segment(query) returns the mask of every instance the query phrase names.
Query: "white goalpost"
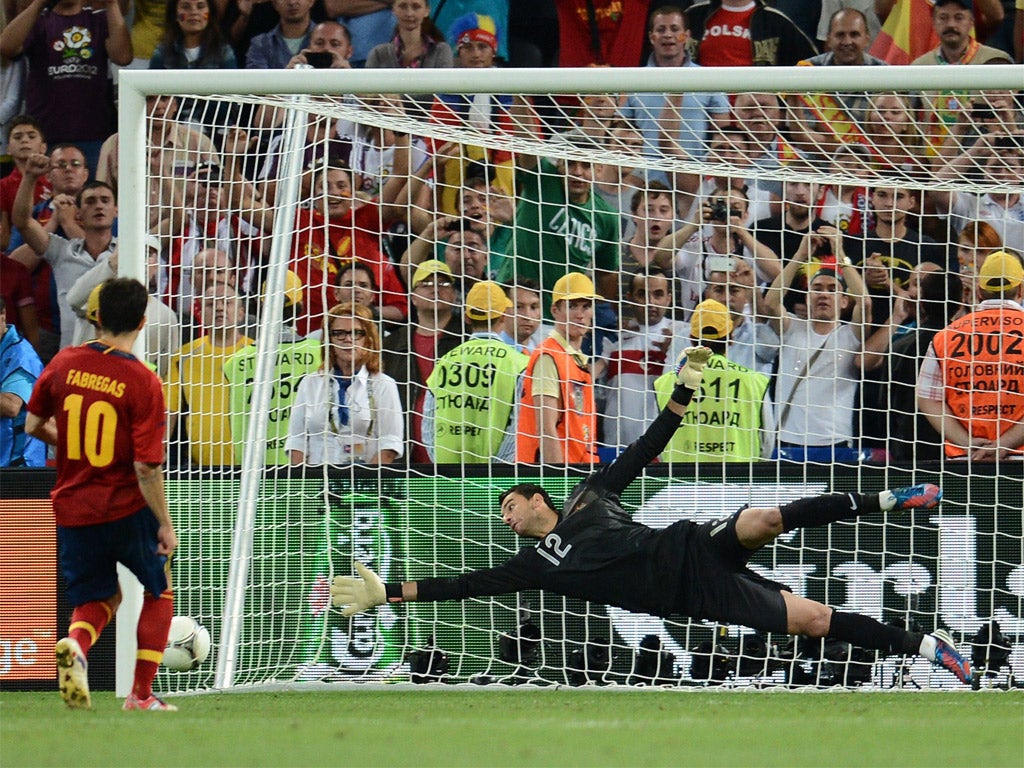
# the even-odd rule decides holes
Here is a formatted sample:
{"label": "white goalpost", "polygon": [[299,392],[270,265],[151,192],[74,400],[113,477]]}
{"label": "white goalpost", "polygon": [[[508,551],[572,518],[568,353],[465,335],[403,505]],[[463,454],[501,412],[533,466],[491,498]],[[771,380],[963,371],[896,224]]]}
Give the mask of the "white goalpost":
{"label": "white goalpost", "polygon": [[[549,329],[550,274],[586,270],[607,298],[590,343],[600,433],[594,442],[603,462],[612,459],[656,414],[654,381],[689,342],[690,318],[721,272],[723,304],[740,287],[757,297],[729,309],[748,327],[769,323],[764,297],[793,254],[773,252],[799,242],[786,212],[835,229],[848,248],[859,248],[876,316],[864,320],[863,344],[882,328],[895,327],[869,372],[858,365],[815,391],[829,399],[796,408],[832,408],[852,431],[831,441],[815,432],[825,417],[807,417],[807,441],[795,440],[781,396],[803,378],[763,360],[763,403],[713,398],[723,410],[687,427],[691,443],[675,445],[622,495],[623,505],[648,525],[714,520],[746,504],[781,504],[809,495],[936,483],[946,490],[941,508],[902,516],[882,515],[784,535],[752,560],[752,568],[808,597],[925,632],[945,627],[982,669],[980,686],[1013,686],[1024,671],[1024,461],[966,462],[944,455],[942,433],[927,438],[898,370],[921,360],[894,342],[925,325],[917,289],[925,272],[959,273],[963,305],[984,254],[1002,248],[1024,253],[1024,223],[991,216],[993,202],[1024,194],[1024,66],[874,67],[414,70],[121,71],[119,78],[118,190],[120,273],[144,281],[179,317],[181,349],[140,352],[161,357],[169,404],[168,495],[182,545],[174,561],[175,613],[195,617],[214,637],[211,658],[193,672],[160,671],[156,688],[169,693],[266,685],[425,682],[552,685],[954,688],[956,679],[924,661],[678,617],[666,620],[540,592],[441,604],[409,603],[344,620],[329,604],[328,583],[360,559],[391,582],[497,566],[524,544],[497,517],[497,495],[515,482],[538,482],[560,503],[587,470],[574,467],[501,462],[467,452],[459,462],[434,465],[425,380],[437,357],[470,336],[459,317],[468,287],[481,278],[537,293],[540,317],[509,309],[508,332],[534,323]],[[351,461],[291,466],[287,440],[300,383],[324,367],[325,312],[362,294],[338,278],[353,265],[366,265],[382,366],[400,394],[401,452],[391,467]],[[931,235],[877,254],[876,215]],[[669,304],[652,307],[631,287],[654,268],[670,288]],[[725,446],[717,420],[757,423],[746,452]],[[686,100],[633,99],[655,93],[708,96],[724,132]],[[336,433],[357,415],[339,407],[330,382],[321,396]],[[447,328],[418,335],[409,328],[416,312],[449,318]],[[357,456],[384,420],[373,415],[363,437],[353,433],[344,450]],[[782,310],[807,313],[804,289],[793,283]],[[133,650],[118,642],[119,690],[134,664]],[[803,448],[850,441],[849,451],[827,455]],[[656,227],[651,201],[660,196],[672,206]],[[548,237],[559,209],[565,219],[557,249]],[[414,284],[439,285],[429,310]],[[978,164],[969,147],[979,142],[997,147]],[[417,279],[419,265],[432,259],[448,265]],[[481,235],[481,258],[464,242],[470,229]],[[688,125],[705,125],[700,141],[682,138]],[[608,230],[594,223],[595,196]],[[745,93],[770,97],[746,107]],[[724,199],[724,219],[707,212]],[[719,252],[719,226],[732,250]],[[572,202],[581,175],[587,191]]]}

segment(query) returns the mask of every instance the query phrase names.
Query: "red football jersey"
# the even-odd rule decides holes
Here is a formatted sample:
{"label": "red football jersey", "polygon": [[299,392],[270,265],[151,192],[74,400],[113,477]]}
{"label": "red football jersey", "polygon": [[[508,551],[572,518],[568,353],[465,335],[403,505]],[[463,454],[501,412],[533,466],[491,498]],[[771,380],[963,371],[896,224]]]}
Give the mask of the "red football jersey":
{"label": "red football jersey", "polygon": [[[404,316],[408,313],[407,295],[394,265],[381,251],[381,213],[379,203],[369,202],[347,212],[340,220],[327,223],[319,212],[303,209],[297,210],[292,258],[288,267],[300,278],[304,286],[303,315],[296,320],[296,331],[304,336],[321,328],[323,313],[336,302],[333,293],[341,263],[355,259],[368,266],[372,271],[380,293],[380,305],[398,307]],[[326,294],[327,306],[323,306]],[[330,247],[325,246],[329,238]]]}
{"label": "red football jersey", "polygon": [[113,521],[127,516],[146,506],[134,469],[134,462],[157,464],[163,463],[166,425],[164,398],[158,377],[134,356],[117,350],[100,341],[62,350],[44,370],[36,384],[27,409],[40,418],[56,417],[58,437],[57,456],[57,479],[51,495],[57,524],[64,526],[81,526]]}

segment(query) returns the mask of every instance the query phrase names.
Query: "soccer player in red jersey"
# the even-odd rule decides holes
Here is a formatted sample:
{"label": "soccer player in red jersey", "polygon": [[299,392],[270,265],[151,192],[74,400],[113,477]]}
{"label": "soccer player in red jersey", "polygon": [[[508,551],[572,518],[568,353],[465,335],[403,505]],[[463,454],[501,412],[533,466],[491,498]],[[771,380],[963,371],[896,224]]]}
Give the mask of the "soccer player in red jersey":
{"label": "soccer player in red jersey", "polygon": [[99,294],[99,339],[62,350],[43,371],[29,400],[26,432],[57,447],[57,479],[51,495],[56,522],[61,566],[73,611],[68,635],[55,645],[61,693],[69,708],[90,708],[86,656],[122,601],[115,565],[120,562],[135,574],[146,590],[137,630],[137,656],[133,687],[123,709],[175,710],[152,694],[152,684],[166,644],[173,610],[168,561],[178,543],[168,510],[162,468],[164,458],[165,406],[158,377],[130,352],[143,325],[148,301],[147,289],[135,279],[115,278],[104,283]]}

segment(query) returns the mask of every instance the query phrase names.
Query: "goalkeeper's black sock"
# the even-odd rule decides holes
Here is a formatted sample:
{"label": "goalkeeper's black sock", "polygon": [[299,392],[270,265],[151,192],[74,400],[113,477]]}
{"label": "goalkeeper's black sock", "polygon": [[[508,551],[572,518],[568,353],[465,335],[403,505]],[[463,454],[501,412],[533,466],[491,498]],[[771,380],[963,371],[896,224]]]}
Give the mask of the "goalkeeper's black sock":
{"label": "goalkeeper's black sock", "polygon": [[874,619],[860,614],[834,611],[832,615],[828,638],[846,641],[858,647],[883,651],[891,655],[913,655],[919,653],[923,635],[882,623]]}
{"label": "goalkeeper's black sock", "polygon": [[848,494],[833,494],[799,499],[780,507],[784,531],[788,532],[799,528],[823,526],[836,521],[855,518],[865,514],[873,514],[881,512],[878,494],[846,493]]}

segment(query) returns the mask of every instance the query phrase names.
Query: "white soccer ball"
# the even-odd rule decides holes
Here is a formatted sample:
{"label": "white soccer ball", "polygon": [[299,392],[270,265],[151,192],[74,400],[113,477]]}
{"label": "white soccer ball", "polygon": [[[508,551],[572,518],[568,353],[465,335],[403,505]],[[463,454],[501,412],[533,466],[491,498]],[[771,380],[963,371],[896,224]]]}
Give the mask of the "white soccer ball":
{"label": "white soccer ball", "polygon": [[162,662],[166,668],[177,671],[190,671],[199,667],[208,657],[211,646],[211,639],[208,630],[194,619],[190,617],[177,616],[172,619],[167,643]]}

